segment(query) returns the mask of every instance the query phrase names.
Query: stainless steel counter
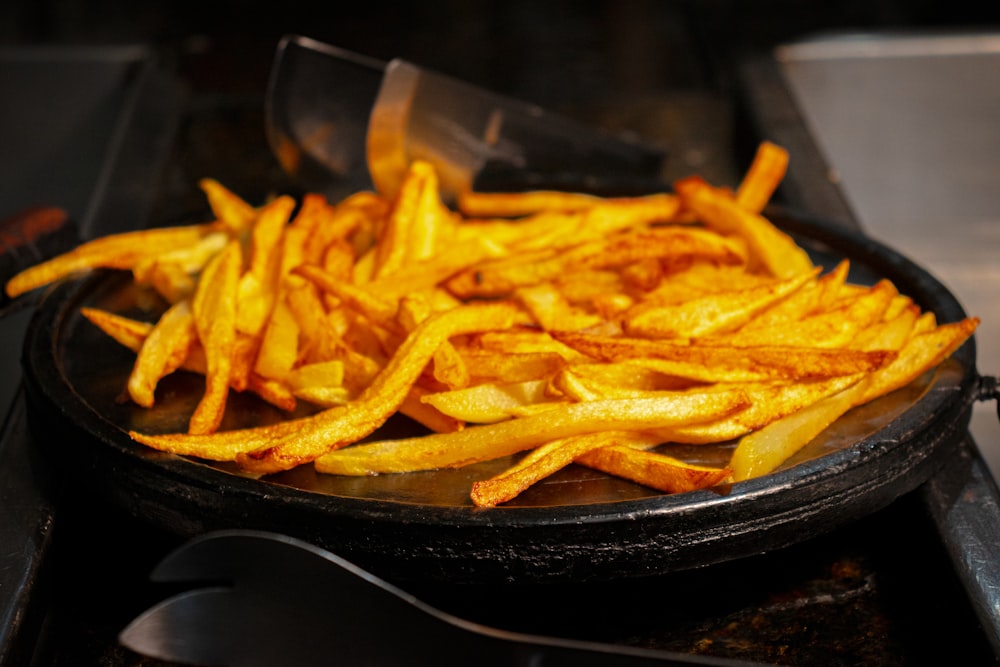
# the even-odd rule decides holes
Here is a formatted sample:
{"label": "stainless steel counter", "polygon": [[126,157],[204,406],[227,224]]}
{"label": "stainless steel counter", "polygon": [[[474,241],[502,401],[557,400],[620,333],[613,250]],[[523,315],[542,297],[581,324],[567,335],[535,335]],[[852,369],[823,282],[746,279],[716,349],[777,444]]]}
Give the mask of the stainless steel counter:
{"label": "stainless steel counter", "polygon": [[[984,320],[976,336],[980,373],[995,375],[1000,371],[1000,34],[870,35],[826,35],[786,45],[774,51],[781,70],[819,147],[862,227],[870,235],[889,244],[924,266],[955,293],[968,311]],[[970,430],[995,478],[1000,474],[1000,425],[993,402],[977,404]]]}

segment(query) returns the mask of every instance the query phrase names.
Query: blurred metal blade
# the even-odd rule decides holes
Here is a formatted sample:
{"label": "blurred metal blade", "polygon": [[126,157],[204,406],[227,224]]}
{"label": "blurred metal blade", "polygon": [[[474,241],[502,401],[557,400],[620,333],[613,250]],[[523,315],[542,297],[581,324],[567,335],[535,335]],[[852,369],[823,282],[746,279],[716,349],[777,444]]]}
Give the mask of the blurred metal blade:
{"label": "blurred metal blade", "polygon": [[[269,667],[276,664],[309,665],[377,665],[432,664],[444,667],[475,664],[481,667],[528,665],[624,666],[689,664],[670,653],[623,646],[527,635],[488,627],[443,612],[328,551],[289,536],[250,530],[230,530],[211,533],[195,538],[166,556],[151,574],[154,581],[201,586],[177,594],[143,612],[119,633],[120,644],[142,655],[181,664]],[[703,664],[731,664],[706,660]]]}
{"label": "blurred metal blade", "polygon": [[474,188],[535,189],[549,188],[607,192],[648,188],[658,179],[664,155],[651,147],[607,134],[534,105],[512,99],[397,59],[388,64],[368,125],[368,168],[379,191],[391,194],[397,190],[409,163],[420,158],[436,165],[444,193],[457,194]]}
{"label": "blurred metal blade", "polygon": [[433,162],[439,174],[443,198],[447,200],[468,189],[569,189],[604,194],[628,194],[659,188],[664,152],[640,142],[612,135],[541,108],[397,59],[387,63],[300,36],[286,36],[279,44],[271,74],[266,104],[268,140],[284,168],[305,187],[342,196],[371,186],[388,197],[394,196],[409,164],[418,159]]}

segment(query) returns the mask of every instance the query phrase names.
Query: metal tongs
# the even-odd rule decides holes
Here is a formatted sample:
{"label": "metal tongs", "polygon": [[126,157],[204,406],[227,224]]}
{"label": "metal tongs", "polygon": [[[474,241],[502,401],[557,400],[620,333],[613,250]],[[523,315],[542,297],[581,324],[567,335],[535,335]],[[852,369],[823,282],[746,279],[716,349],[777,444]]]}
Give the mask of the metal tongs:
{"label": "metal tongs", "polygon": [[145,611],[122,631],[119,638],[122,645],[142,655],[181,664],[249,666],[292,665],[481,665],[653,665],[676,664],[731,665],[736,663],[631,647],[529,635],[486,627],[440,611],[336,555],[295,538],[267,532],[232,530],[214,532],[195,538],[168,555],[152,572],[153,581],[204,585],[178,594]]}
{"label": "metal tongs", "polygon": [[530,104],[512,99],[396,58],[387,63],[294,34],[280,40],[272,67],[266,102],[267,137],[283,168],[305,187],[341,196],[373,187],[386,196],[393,197],[410,162],[421,159],[436,165],[443,197],[447,202],[468,189],[570,189],[598,194],[625,194],[651,190],[658,186],[664,155],[660,150],[625,137],[613,136]]}

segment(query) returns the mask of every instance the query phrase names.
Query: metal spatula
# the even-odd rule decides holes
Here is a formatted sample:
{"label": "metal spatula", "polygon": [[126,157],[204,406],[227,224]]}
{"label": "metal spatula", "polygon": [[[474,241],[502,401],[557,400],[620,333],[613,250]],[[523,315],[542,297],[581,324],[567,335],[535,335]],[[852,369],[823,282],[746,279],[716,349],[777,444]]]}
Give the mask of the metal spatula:
{"label": "metal spatula", "polygon": [[445,200],[467,189],[523,189],[562,188],[612,195],[648,191],[657,187],[665,155],[659,149],[622,137],[613,136],[528,103],[512,99],[399,59],[386,63],[301,36],[286,36],[278,45],[271,73],[266,104],[267,132],[271,146],[284,168],[307,188],[343,195],[372,186],[390,198],[395,192],[409,163],[419,158],[436,164]]}
{"label": "metal spatula", "polygon": [[217,531],[194,539],[167,556],[152,572],[153,581],[204,585],[169,598],[144,612],[120,633],[120,643],[141,655],[182,664],[250,666],[295,665],[499,665],[598,665],[735,664],[636,648],[541,637],[503,631],[463,620],[438,610],[327,551],[293,538],[264,531]]}

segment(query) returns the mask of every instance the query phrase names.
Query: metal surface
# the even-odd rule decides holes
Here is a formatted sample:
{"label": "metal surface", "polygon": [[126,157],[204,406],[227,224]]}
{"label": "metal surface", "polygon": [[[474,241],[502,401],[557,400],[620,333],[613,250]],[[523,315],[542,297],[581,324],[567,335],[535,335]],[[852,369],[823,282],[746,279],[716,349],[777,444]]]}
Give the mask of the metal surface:
{"label": "metal surface", "polygon": [[[841,34],[819,37],[779,47],[774,54],[781,77],[798,107],[802,120],[828,162],[829,170],[867,233],[896,247],[937,276],[953,292],[969,312],[983,318],[977,333],[979,367],[987,374],[1000,370],[1000,187],[1000,76],[1000,33],[929,33],[898,35]],[[1000,425],[991,406],[983,405],[975,409],[971,425],[972,436],[994,474],[1000,473]]]}
{"label": "metal surface", "polygon": [[159,603],[142,613],[120,633],[122,644],[143,655],[183,664],[223,664],[235,667],[266,667],[280,663],[302,665],[328,665],[333,655],[340,664],[375,665],[413,664],[506,666],[531,665],[748,665],[728,660],[687,656],[661,651],[504,631],[465,620],[433,607],[324,549],[280,534],[249,531],[228,531],[206,534],[179,547],[158,564],[151,575],[154,581],[196,586]]}
{"label": "metal surface", "polygon": [[600,192],[640,191],[659,180],[664,154],[655,148],[603,132],[535,106],[398,59],[385,63],[301,36],[286,36],[278,46],[268,89],[268,138],[282,165],[308,187],[345,196],[371,183],[388,198],[394,196],[412,160],[427,160],[436,166],[443,198],[449,200],[474,186],[486,190],[500,183],[509,188],[561,188]]}
{"label": "metal surface", "polygon": [[[171,429],[187,417],[197,396],[197,376],[176,375],[153,411],[117,401],[131,366],[131,353],[106,338],[77,313],[83,304],[139,315],[142,307],[125,276],[110,275],[60,289],[37,313],[26,352],[28,393],[34,424],[54,461],[68,471],[89,471],[78,478],[94,492],[181,535],[237,527],[279,531],[327,548],[385,578],[453,581],[582,581],[644,576],[721,562],[795,543],[877,510],[927,480],[953,452],[964,431],[977,388],[973,346],[965,346],[933,376],[850,414],[774,474],[740,483],[723,492],[707,491],[663,496],[624,481],[573,468],[524,494],[509,505],[485,511],[472,507],[467,495],[471,480],[509,462],[502,460],[455,471],[353,478],[317,474],[308,466],[260,480],[243,476],[226,465],[214,466],[148,450],[130,440],[126,430]],[[771,216],[813,250],[819,262],[830,265],[847,255],[852,261],[853,279],[863,283],[885,276],[944,322],[961,318],[963,310],[933,278],[890,249],[839,228],[775,214]],[[235,405],[231,423],[255,423],[279,417],[251,401]]]}
{"label": "metal surface", "polygon": [[921,488],[921,495],[942,536],[942,540],[969,595],[971,603],[996,654],[1000,656],[1000,563],[995,556],[997,539],[1000,534],[1000,494],[992,476],[970,440],[966,439],[957,455],[938,473]]}
{"label": "metal surface", "polygon": [[[997,221],[1000,210],[996,187],[1000,150],[1000,88],[995,73],[1000,65],[1000,38],[994,35],[876,35],[821,36],[779,48],[775,53],[749,59],[743,64],[741,80],[755,131],[789,146],[792,158],[784,194],[798,209],[810,210],[890,240],[957,289],[957,297],[984,320],[977,333],[978,363],[987,373],[997,369],[996,293]],[[995,653],[1000,656],[1000,564],[991,556],[1000,532],[1000,494],[994,481],[1000,455],[1000,405],[988,405],[997,400],[995,378],[985,377],[981,389],[983,402],[973,407],[972,438],[966,438],[956,456],[919,491]]]}
{"label": "metal surface", "polygon": [[[137,135],[168,141],[173,95],[165,94],[161,70],[157,69],[148,50],[137,47],[78,48],[70,47],[8,47],[0,50],[0,133],[4,148],[0,166],[0,217],[37,205],[61,206],[76,223],[74,231],[97,235],[121,225],[142,225],[135,208],[102,209],[98,203],[106,200],[102,187],[124,186],[111,198],[120,202],[145,200],[143,179],[160,165],[156,144],[132,142]],[[56,512],[50,468],[33,446],[20,387],[22,375],[19,354],[32,312],[23,309],[0,320],[0,414],[4,418],[0,439],[0,577],[0,664],[25,665],[44,613],[45,597],[42,573],[50,552]],[[141,165],[122,178],[121,157],[133,163],[135,156],[126,154],[132,146],[142,155]],[[135,134],[136,113],[142,114],[141,132]]]}

